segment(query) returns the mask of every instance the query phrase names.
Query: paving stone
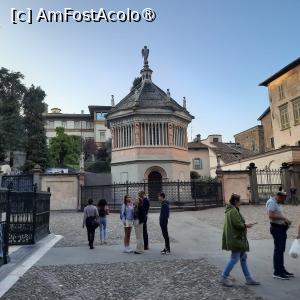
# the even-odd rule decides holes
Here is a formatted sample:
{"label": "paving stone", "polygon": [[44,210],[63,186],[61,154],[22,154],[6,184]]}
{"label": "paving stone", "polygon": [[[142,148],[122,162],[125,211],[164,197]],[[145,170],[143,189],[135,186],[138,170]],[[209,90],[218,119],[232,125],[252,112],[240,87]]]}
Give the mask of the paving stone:
{"label": "paving stone", "polygon": [[239,284],[233,288],[226,288],[221,286],[219,282],[219,270],[209,264],[204,259],[194,260],[175,259],[177,260],[124,263],[85,265],[52,266],[42,267],[33,267],[3,296],[2,300],[61,299],[66,299],[70,300],[83,299],[90,300],[99,299],[106,299],[110,300],[121,299],[130,299],[147,300],[162,299],[166,300],[170,299],[210,300],[223,299],[234,300],[243,299],[247,300],[262,299],[255,296],[246,286]]}
{"label": "paving stone", "polygon": [[[79,212],[51,212],[50,219],[50,231],[56,234],[61,234],[64,238],[54,247],[64,247],[81,246],[87,244],[87,236],[86,229],[82,227],[82,223],[83,213]],[[112,245],[123,244],[124,232],[123,225],[118,214],[115,213],[108,216],[107,231],[107,241],[108,245]],[[150,243],[161,243],[164,241],[162,236],[160,226],[159,228],[158,213],[149,215],[147,226],[148,226],[148,230]],[[99,227],[95,233],[95,245],[100,245]],[[136,242],[134,228],[132,228],[131,239],[132,245]],[[177,242],[171,238],[171,242]]]}
{"label": "paving stone", "polygon": [[[247,233],[249,239],[257,240],[264,239],[272,239],[269,228],[270,228],[270,223],[267,215],[266,210],[264,205],[244,205],[240,207],[240,211],[244,217],[246,221],[250,223],[255,222],[259,222],[253,228],[249,229]],[[219,207],[221,208],[217,208],[199,211],[193,212],[189,212],[191,216],[195,217],[200,221],[204,222],[212,226],[222,229],[224,222],[224,207]],[[292,225],[288,231],[288,238],[294,238],[297,234],[297,229],[300,222],[300,206],[283,205],[283,210],[285,215],[292,221]]]}

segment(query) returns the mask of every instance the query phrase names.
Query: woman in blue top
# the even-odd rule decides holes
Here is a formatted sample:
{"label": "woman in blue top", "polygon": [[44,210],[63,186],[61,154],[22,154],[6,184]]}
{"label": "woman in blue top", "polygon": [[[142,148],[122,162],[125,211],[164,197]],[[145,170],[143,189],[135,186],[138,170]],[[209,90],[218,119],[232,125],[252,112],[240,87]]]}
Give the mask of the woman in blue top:
{"label": "woman in blue top", "polygon": [[130,246],[130,239],[132,228],[134,224],[134,207],[130,196],[126,195],[124,198],[124,202],[121,209],[121,216],[124,227],[124,233],[125,231],[124,240],[124,251],[125,253],[129,253],[133,251],[129,246]]}

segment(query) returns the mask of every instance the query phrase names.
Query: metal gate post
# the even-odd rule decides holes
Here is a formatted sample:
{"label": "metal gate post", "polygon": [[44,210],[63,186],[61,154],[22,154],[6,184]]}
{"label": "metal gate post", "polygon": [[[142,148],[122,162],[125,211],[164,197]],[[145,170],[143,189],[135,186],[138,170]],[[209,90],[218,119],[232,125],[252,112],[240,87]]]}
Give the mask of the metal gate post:
{"label": "metal gate post", "polygon": [[178,179],[177,186],[178,200],[179,203],[180,201],[180,182]]}
{"label": "metal gate post", "polygon": [[36,240],[36,225],[37,209],[37,186],[38,185],[34,184],[33,193],[33,224],[32,241],[33,244],[35,244]]}

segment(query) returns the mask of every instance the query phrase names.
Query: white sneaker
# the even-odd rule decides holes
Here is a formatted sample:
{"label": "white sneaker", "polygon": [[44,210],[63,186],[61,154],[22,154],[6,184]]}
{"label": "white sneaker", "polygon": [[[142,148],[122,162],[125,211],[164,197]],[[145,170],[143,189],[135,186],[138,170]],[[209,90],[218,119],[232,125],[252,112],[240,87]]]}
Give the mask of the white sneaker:
{"label": "white sneaker", "polygon": [[133,251],[134,250],[128,247],[126,250],[126,253],[132,253]]}
{"label": "white sneaker", "polygon": [[123,250],[123,253],[129,253],[127,252],[128,248],[126,246]]}

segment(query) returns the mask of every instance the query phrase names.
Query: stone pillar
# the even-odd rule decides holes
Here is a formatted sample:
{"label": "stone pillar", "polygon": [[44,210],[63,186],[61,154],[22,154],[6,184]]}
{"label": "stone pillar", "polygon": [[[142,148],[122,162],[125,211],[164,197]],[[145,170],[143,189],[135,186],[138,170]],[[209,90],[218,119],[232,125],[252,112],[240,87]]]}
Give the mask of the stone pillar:
{"label": "stone pillar", "polygon": [[250,163],[248,167],[250,180],[250,190],[251,194],[250,203],[254,204],[258,204],[259,202],[258,186],[257,181],[257,176],[256,172],[257,168],[254,163]]}
{"label": "stone pillar", "polygon": [[135,139],[135,145],[140,145],[140,125],[139,123],[135,123],[134,133]]}
{"label": "stone pillar", "polygon": [[280,169],[281,173],[282,188],[285,192],[289,193],[291,185],[290,173],[289,172],[289,167],[287,163],[282,163],[282,165]]}
{"label": "stone pillar", "polygon": [[112,151],[115,147],[115,129],[113,128],[111,128],[112,143]]}
{"label": "stone pillar", "polygon": [[78,175],[78,196],[77,209],[80,210],[81,210],[82,191],[82,188],[85,184],[85,172],[80,172]]}
{"label": "stone pillar", "polygon": [[173,138],[173,125],[170,123],[168,123],[168,135],[169,145],[172,146],[174,145]]}
{"label": "stone pillar", "polygon": [[33,172],[33,183],[36,187],[36,191],[41,191],[41,176],[40,176],[42,172],[42,170],[40,166],[41,165],[36,164],[34,167]]}

